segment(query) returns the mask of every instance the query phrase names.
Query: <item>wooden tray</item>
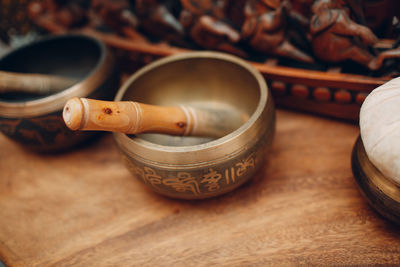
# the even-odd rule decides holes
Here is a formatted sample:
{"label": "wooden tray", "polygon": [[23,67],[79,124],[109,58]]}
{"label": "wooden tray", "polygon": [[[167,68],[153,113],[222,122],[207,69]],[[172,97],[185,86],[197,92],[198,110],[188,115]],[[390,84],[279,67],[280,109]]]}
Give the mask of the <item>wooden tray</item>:
{"label": "wooden tray", "polygon": [[382,218],[370,208],[360,193],[352,175],[350,161],[352,147],[359,134],[358,127],[352,124],[296,113],[277,110],[277,132],[268,160],[262,170],[248,183],[227,195],[203,201],[182,201],[165,198],[150,191],[129,173],[120,159],[111,135],[106,135],[94,142],[69,153],[54,155],[42,155],[29,152],[0,135],[0,258],[9,266],[288,266],[308,265],[327,266],[355,266],[400,264],[400,229]]}

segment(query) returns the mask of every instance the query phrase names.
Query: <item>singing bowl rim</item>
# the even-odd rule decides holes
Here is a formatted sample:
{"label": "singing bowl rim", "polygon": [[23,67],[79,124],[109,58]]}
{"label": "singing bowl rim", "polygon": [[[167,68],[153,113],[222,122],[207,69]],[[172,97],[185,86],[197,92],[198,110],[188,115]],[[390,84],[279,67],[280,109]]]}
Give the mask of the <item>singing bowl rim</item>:
{"label": "singing bowl rim", "polygon": [[361,136],[359,136],[356,141],[353,148],[351,162],[353,174],[356,181],[362,193],[369,203],[379,214],[395,223],[400,224],[400,187],[390,179],[380,172],[369,159],[364,147]]}
{"label": "singing bowl rim", "polygon": [[132,75],[122,86],[115,97],[115,101],[121,101],[124,95],[134,81],[143,75],[161,66],[178,61],[190,59],[204,59],[208,58],[226,61],[241,67],[253,77],[257,83],[260,95],[256,108],[247,121],[237,129],[222,137],[202,144],[187,146],[169,146],[152,143],[137,136],[133,137],[129,137],[125,134],[121,133],[113,133],[114,138],[119,148],[134,158],[146,163],[171,168],[186,166],[190,166],[196,168],[209,164],[215,164],[232,158],[249,148],[248,144],[253,144],[265,134],[265,128],[271,124],[263,120],[269,116],[263,114],[269,112],[274,114],[274,106],[265,80],[261,73],[244,60],[232,55],[224,53],[211,51],[202,51],[200,52],[190,52],[182,53],[166,57],[153,62],[147,65]]}
{"label": "singing bowl rim", "polygon": [[28,49],[33,46],[40,45],[44,43],[65,39],[64,41],[86,40],[91,42],[99,48],[100,54],[96,64],[84,78],[70,87],[53,94],[32,100],[14,102],[6,101],[0,99],[0,116],[8,118],[19,118],[24,117],[26,118],[39,116],[55,112],[61,110],[66,102],[72,97],[86,97],[97,89],[112,72],[115,60],[112,54],[103,41],[83,34],[74,33],[72,34],[65,34],[53,36],[49,36],[32,42],[22,46],[4,55],[0,59],[1,60],[12,55],[12,54],[17,53],[24,49]]}

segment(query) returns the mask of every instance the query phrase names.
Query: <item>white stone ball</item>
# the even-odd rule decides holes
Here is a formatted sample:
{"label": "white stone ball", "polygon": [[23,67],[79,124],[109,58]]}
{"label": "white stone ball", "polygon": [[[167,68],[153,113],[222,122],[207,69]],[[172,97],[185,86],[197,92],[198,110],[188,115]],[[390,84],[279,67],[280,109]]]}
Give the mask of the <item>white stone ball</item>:
{"label": "white stone ball", "polygon": [[361,107],[360,114],[360,127],[361,137],[367,154],[369,159],[377,169],[394,182],[400,185],[400,77],[392,80],[373,90],[367,97]]}

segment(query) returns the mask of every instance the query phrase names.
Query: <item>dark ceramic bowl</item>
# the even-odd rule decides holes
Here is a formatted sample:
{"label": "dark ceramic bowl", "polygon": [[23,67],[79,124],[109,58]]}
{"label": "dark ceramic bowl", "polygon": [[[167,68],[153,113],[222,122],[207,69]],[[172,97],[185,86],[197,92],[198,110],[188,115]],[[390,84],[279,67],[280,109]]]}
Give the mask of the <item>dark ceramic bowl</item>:
{"label": "dark ceramic bowl", "polygon": [[38,151],[48,152],[64,150],[92,137],[95,133],[87,132],[71,131],[65,125],[62,119],[62,110],[66,101],[72,97],[87,97],[99,99],[112,99],[118,87],[119,80],[114,58],[103,42],[96,39],[81,35],[61,35],[46,38],[19,48],[7,54],[0,59],[0,70],[11,72],[45,74],[49,75],[66,76],[76,79],[76,83],[71,86],[53,94],[41,96],[17,93],[6,93],[0,94],[0,129],[2,133],[25,147]]}

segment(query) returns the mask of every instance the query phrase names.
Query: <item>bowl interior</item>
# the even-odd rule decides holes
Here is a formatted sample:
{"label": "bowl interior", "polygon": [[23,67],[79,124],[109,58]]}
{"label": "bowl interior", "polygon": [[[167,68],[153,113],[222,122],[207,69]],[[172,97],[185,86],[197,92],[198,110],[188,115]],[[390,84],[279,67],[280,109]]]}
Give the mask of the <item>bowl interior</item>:
{"label": "bowl interior", "polygon": [[[35,42],[15,50],[0,59],[0,70],[21,73],[30,73],[54,75],[77,79],[78,82],[90,74],[98,64],[101,58],[101,48],[97,42],[90,38],[82,36],[59,36]],[[4,93],[0,95],[0,101],[21,102],[38,99],[44,96],[19,93]]]}
{"label": "bowl interior", "polygon": [[[257,80],[249,70],[237,63],[217,58],[200,58],[195,57],[193,58],[184,58],[154,67],[143,72],[135,78],[128,81],[129,85],[122,97],[122,100],[131,100],[148,104],[168,106],[175,105],[185,105],[206,107],[224,108],[250,116],[256,109],[260,100],[260,89]],[[169,146],[185,146],[201,144],[213,140],[212,138],[198,137],[178,137],[156,134],[141,134],[139,137],[152,143]]]}

